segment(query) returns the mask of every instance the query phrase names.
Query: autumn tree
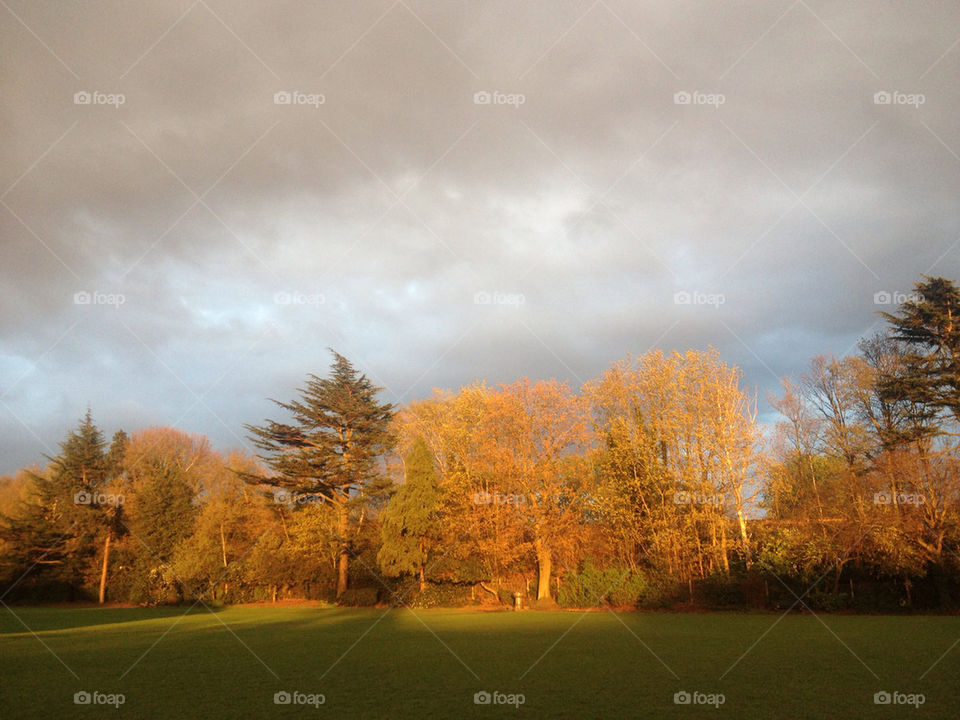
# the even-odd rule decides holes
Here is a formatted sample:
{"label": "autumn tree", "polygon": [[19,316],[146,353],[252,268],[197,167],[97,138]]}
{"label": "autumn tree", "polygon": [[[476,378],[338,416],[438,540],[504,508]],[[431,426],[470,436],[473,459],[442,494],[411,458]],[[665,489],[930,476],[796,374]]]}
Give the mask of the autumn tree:
{"label": "autumn tree", "polygon": [[666,355],[658,351],[617,363],[588,387],[596,424],[605,445],[598,459],[605,482],[598,496],[597,512],[617,542],[623,544],[622,558],[643,557],[686,583],[714,571],[729,573],[732,553],[749,563],[751,552],[747,523],[758,461],[758,434],[753,406],[740,387],[740,371],[722,364],[715,350]]}
{"label": "autumn tree", "polygon": [[583,458],[592,440],[588,403],[564,383],[554,380],[533,382],[523,379],[509,385],[502,385],[493,395],[489,411],[481,426],[485,447],[505,486],[506,497],[489,496],[483,506],[517,514],[528,528],[537,570],[537,601],[550,601],[554,560],[560,547],[575,541],[578,523],[586,513],[590,477],[585,464],[576,460]]}

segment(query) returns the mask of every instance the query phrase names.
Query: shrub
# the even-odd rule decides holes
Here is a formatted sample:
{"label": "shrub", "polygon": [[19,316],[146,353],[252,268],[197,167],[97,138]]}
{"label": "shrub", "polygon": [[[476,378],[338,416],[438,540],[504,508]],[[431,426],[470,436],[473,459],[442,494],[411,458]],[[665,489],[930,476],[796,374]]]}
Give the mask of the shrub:
{"label": "shrub", "polygon": [[695,584],[695,595],[700,602],[708,607],[746,606],[746,599],[742,585],[738,579],[719,574],[715,574],[706,577]]}
{"label": "shrub", "polygon": [[650,589],[642,574],[627,568],[612,566],[605,568],[598,567],[592,558],[586,558],[577,572],[567,574],[560,588],[558,603],[561,607],[592,607],[606,603],[617,606],[626,606],[635,607]]}
{"label": "shrub", "polygon": [[418,593],[413,603],[414,607],[422,608],[445,607],[461,607],[468,604],[470,600],[470,592],[469,587],[450,583],[434,584],[428,582],[422,591]]}

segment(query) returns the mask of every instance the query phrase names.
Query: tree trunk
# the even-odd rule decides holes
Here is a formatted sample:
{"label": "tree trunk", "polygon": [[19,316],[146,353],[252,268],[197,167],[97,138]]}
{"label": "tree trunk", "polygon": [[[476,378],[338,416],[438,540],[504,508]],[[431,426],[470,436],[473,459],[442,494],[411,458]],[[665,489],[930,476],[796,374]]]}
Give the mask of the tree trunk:
{"label": "tree trunk", "polygon": [[109,531],[106,536],[104,547],[104,554],[99,589],[99,604],[103,604],[105,601],[105,592],[107,579],[109,556],[111,538],[111,534]]}
{"label": "tree trunk", "polygon": [[340,545],[338,557],[338,576],[336,594],[337,599],[340,599],[343,594],[347,589],[348,585],[348,572],[349,562],[348,539],[348,508],[346,503],[346,499],[342,497],[338,499],[338,533],[340,537]]}
{"label": "tree trunk", "polygon": [[536,549],[538,572],[538,582],[537,599],[538,601],[550,598],[550,584],[552,561],[551,551],[545,547],[541,540],[536,540]]}
{"label": "tree trunk", "polygon": [[726,531],[721,517],[720,526],[721,550],[723,567],[725,576],[729,578],[730,574],[730,567]]}
{"label": "tree trunk", "polygon": [[219,526],[221,544],[222,554],[222,563],[224,568],[228,567],[224,530],[222,521]]}
{"label": "tree trunk", "polygon": [[751,549],[746,520],[743,511],[741,502],[738,494],[736,511],[741,540],[743,544],[746,567],[749,569],[751,565]]}

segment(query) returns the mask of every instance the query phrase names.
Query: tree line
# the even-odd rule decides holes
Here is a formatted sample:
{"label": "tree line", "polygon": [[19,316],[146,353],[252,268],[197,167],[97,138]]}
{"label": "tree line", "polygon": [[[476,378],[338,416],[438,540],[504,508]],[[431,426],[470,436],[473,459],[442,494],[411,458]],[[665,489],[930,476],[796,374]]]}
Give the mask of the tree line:
{"label": "tree line", "polygon": [[47,462],[0,481],[0,591],[6,601],[105,601],[146,604],[188,602],[259,602],[306,598],[352,605],[392,604],[422,606],[528,602],[543,607],[805,607],[818,610],[952,609],[960,595],[957,440],[960,421],[960,290],[945,278],[924,278],[879,334],[861,340],[855,355],[814,357],[800,377],[784,379],[781,392],[767,399],[780,418],[766,433],[739,369],[724,363],[714,349],[628,356],[579,389],[557,380],[475,383],[396,407],[380,400],[381,390],[337,352],[327,377],[310,375],[291,401],[274,401],[283,418],[245,426],[257,453],[217,453],[205,437],[162,426],[105,439],[89,411]]}

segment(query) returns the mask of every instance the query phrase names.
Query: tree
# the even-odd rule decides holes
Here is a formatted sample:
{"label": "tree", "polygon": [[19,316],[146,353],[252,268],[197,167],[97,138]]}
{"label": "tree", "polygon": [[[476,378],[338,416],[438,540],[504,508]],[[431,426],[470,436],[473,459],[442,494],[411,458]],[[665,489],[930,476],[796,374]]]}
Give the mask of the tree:
{"label": "tree", "polygon": [[633,568],[639,556],[692,587],[693,576],[702,578],[712,571],[729,574],[731,548],[739,539],[740,556],[749,564],[751,551],[746,521],[751,485],[758,461],[758,434],[753,406],[740,388],[740,370],[724,365],[715,350],[666,355],[658,351],[617,363],[588,387],[598,431],[605,441],[597,460],[604,479],[595,508],[600,520],[623,546],[619,553]]}
{"label": "tree", "polygon": [[889,397],[913,400],[925,419],[940,411],[947,411],[955,422],[960,421],[960,289],[950,280],[937,277],[918,282],[915,286],[917,296],[903,303],[898,314],[882,313],[892,328],[893,336],[908,348],[903,372],[887,380],[885,391]]}
{"label": "tree", "polygon": [[120,509],[115,495],[106,493],[115,469],[108,463],[105,443],[89,409],[76,427],[60,445],[59,455],[48,458],[50,463],[45,472],[29,472],[30,486],[26,500],[15,517],[6,518],[2,533],[12,549],[14,565],[24,570],[38,568],[37,577],[33,578],[33,585],[53,584],[67,589],[71,596],[91,583],[97,547],[103,542],[104,550],[100,572],[100,602],[104,602],[111,536],[116,532]]}
{"label": "tree", "polygon": [[394,577],[406,574],[415,574],[418,578],[420,592],[425,588],[425,567],[431,551],[440,538],[440,490],[436,471],[431,453],[422,438],[418,438],[413,448],[404,460],[405,482],[397,489],[380,518],[381,523],[382,543],[378,555],[378,565],[387,576]]}
{"label": "tree", "polygon": [[169,427],[156,427],[136,432],[126,448],[124,466],[133,501],[128,504],[129,521],[126,525],[131,541],[127,550],[131,556],[138,586],[134,593],[136,599],[169,600],[183,598],[183,588],[171,569],[171,562],[179,544],[193,533],[199,509],[195,501],[204,489],[204,479],[210,477],[219,460],[204,436],[189,434]]}
{"label": "tree", "polygon": [[593,440],[587,403],[564,383],[553,380],[533,382],[525,378],[510,385],[502,385],[494,395],[489,414],[482,426],[487,436],[487,448],[501,477],[506,481],[508,496],[514,496],[516,503],[487,502],[488,509],[495,510],[502,505],[507,512],[514,512],[523,520],[531,537],[538,578],[537,601],[550,601],[554,558],[560,547],[574,541],[578,524],[586,512],[588,474],[583,464],[574,459],[583,455]]}
{"label": "tree", "polygon": [[334,358],[329,378],[321,378],[311,374],[304,388],[299,390],[300,399],[289,402],[272,401],[293,416],[293,424],[281,423],[268,419],[263,426],[246,425],[250,438],[263,453],[260,457],[275,474],[268,477],[246,476],[249,481],[287,489],[292,492],[315,495],[333,504],[337,509],[339,550],[336,594],[339,599],[347,588],[350,553],[350,502],[355,501],[361,504],[384,491],[384,479],[379,471],[379,462],[393,442],[389,427],[393,412],[392,404],[379,402],[376,397],[381,390],[356,370],[346,358],[331,350]]}

